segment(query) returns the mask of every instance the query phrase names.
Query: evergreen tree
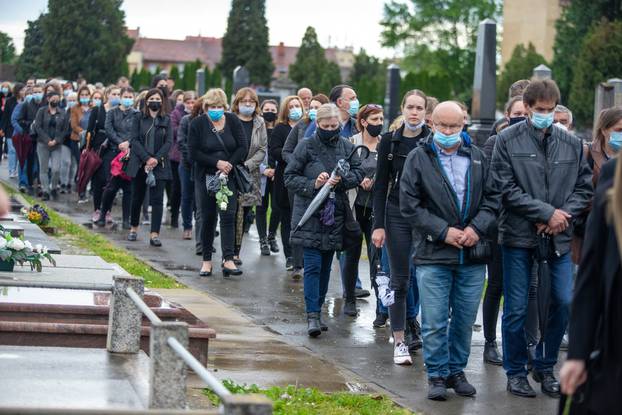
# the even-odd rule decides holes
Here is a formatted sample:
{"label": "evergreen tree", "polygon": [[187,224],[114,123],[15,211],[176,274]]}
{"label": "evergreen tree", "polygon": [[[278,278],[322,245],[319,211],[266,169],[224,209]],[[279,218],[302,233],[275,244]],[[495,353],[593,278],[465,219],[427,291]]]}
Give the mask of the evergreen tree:
{"label": "evergreen tree", "polygon": [[178,65],[172,65],[172,67],[169,74],[169,78],[174,80],[175,82],[176,87],[179,88],[184,89],[184,86],[181,81],[179,70],[177,66]]}
{"label": "evergreen tree", "polygon": [[324,48],[319,44],[316,32],[313,27],[307,27],[299,49],[296,56],[296,60],[289,68],[289,77],[300,87],[308,87],[314,92],[321,92],[327,93],[335,85],[341,83],[340,71],[336,64],[327,62]]}
{"label": "evergreen tree", "polygon": [[130,77],[130,84],[134,90],[138,90],[140,86],[139,81],[140,83],[139,73],[136,68],[135,68]]}
{"label": "evergreen tree", "polygon": [[15,47],[13,43],[13,39],[7,34],[3,32],[0,32],[0,63],[4,63],[11,64],[14,62],[16,56],[15,51]]}
{"label": "evergreen tree", "polygon": [[221,69],[227,79],[232,80],[233,70],[239,65],[244,66],[249,70],[251,83],[269,86],[274,68],[270,51],[267,22],[265,16],[265,0],[232,0],[228,19],[226,32],[222,40],[222,50]]}
{"label": "evergreen tree", "polygon": [[599,24],[604,19],[611,21],[622,19],[622,6],[620,0],[572,0],[563,8],[561,16],[556,23],[556,36],[554,46],[554,57],[552,65],[553,74],[562,94],[562,100],[567,100],[578,56],[578,49],[592,26]]}
{"label": "evergreen tree", "polygon": [[498,80],[497,87],[497,103],[500,109],[508,101],[508,91],[511,85],[516,81],[522,79],[529,79],[532,77],[534,68],[541,64],[549,65],[543,56],[537,53],[533,44],[531,42],[526,49],[522,44],[516,46],[510,58],[505,65],[502,73]]}
{"label": "evergreen tree", "polygon": [[73,79],[83,75],[88,81],[114,82],[122,74],[123,64],[132,46],[132,40],[127,36],[124,21],[124,13],[120,8],[122,0],[48,0],[48,16],[43,21],[43,34],[44,32],[42,59],[50,75]]}
{"label": "evergreen tree", "polygon": [[212,72],[210,78],[209,87],[212,88],[221,88],[223,87],[222,82],[222,73],[219,67],[217,65]]}
{"label": "evergreen tree", "polygon": [[16,78],[24,81],[31,76],[41,77],[45,76],[45,69],[41,57],[44,37],[42,27],[42,23],[46,15],[42,14],[36,20],[27,22],[28,26],[25,32],[24,48],[18,60],[16,74]]}
{"label": "evergreen tree", "polygon": [[591,125],[593,118],[593,106],[596,87],[599,83],[615,77],[619,77],[622,58],[622,21],[604,22],[593,27],[585,38],[577,56],[570,90],[569,105],[578,123],[584,126]]}
{"label": "evergreen tree", "polygon": [[364,49],[362,49],[356,54],[352,72],[350,76],[349,84],[356,90],[359,101],[363,103],[373,103],[382,104],[384,97],[386,85],[386,65],[377,58],[367,55]]}
{"label": "evergreen tree", "polygon": [[151,84],[152,74],[143,66],[141,70],[138,75],[138,84],[136,90],[139,91],[140,89],[149,88]]}

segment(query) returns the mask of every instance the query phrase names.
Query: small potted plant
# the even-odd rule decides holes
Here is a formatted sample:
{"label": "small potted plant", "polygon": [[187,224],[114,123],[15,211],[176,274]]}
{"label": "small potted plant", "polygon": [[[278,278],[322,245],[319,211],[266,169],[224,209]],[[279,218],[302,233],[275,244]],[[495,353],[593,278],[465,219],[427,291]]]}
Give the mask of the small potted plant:
{"label": "small potted plant", "polygon": [[23,208],[22,212],[27,219],[32,223],[37,225],[45,232],[49,234],[55,234],[55,228],[48,226],[50,220],[49,216],[47,212],[41,205],[36,204],[28,208]]}
{"label": "small potted plant", "polygon": [[27,262],[33,271],[42,272],[42,260],[47,259],[55,267],[56,263],[46,247],[39,244],[33,247],[31,243],[21,237],[14,237],[0,226],[0,271],[5,271],[12,272],[16,263],[22,266]]}

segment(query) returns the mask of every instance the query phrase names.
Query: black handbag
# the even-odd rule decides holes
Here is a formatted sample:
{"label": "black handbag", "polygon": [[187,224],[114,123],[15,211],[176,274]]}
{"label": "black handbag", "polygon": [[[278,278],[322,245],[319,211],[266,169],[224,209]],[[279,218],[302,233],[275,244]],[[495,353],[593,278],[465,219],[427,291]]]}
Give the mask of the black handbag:
{"label": "black handbag", "polygon": [[488,263],[492,257],[492,251],[491,242],[488,240],[480,239],[477,244],[469,248],[467,254],[469,262],[484,264]]}
{"label": "black handbag", "polygon": [[362,243],[362,230],[360,225],[355,219],[347,197],[347,195],[344,199],[345,211],[345,218],[344,227],[342,235],[342,250],[344,251],[359,245]]}
{"label": "black handbag", "polygon": [[[249,171],[244,165],[237,164],[233,166],[233,177],[236,188],[239,193],[243,194],[251,192],[253,187],[253,179]],[[214,126],[210,121],[212,127],[212,131],[215,135],[219,141],[224,151],[229,159],[231,155],[227,149],[221,136],[218,132]]]}

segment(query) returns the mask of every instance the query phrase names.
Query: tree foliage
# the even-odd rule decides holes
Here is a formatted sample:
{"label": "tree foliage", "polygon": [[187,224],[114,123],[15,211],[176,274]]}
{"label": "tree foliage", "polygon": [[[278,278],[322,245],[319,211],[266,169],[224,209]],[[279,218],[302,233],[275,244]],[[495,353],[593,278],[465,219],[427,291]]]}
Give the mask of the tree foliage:
{"label": "tree foliage", "polygon": [[585,37],[577,57],[570,89],[569,104],[574,113],[577,122],[583,125],[591,125],[593,114],[593,107],[596,87],[599,83],[615,77],[619,77],[622,60],[622,21],[604,22],[593,27],[591,31]]}
{"label": "tree foliage", "polygon": [[430,79],[437,78],[449,81],[450,94],[453,98],[465,100],[471,94],[474,70],[476,37],[479,23],[486,18],[498,18],[500,10],[499,3],[495,0],[392,0],[384,5],[384,14],[381,24],[383,28],[382,36],[382,45],[401,49],[406,57],[402,69],[415,73],[426,73]]}
{"label": "tree foliage", "polygon": [[289,66],[289,77],[297,84],[301,87],[309,87],[314,93],[321,92],[327,93],[335,85],[341,83],[341,77],[339,68],[337,64],[326,59],[324,48],[319,44],[315,28],[308,26],[302,40],[301,45],[297,53],[295,62]]}
{"label": "tree foliage", "polygon": [[604,19],[610,21],[622,19],[622,0],[572,0],[563,8],[561,16],[556,23],[556,36],[554,46],[554,56],[552,67],[554,77],[560,88],[563,99],[569,95],[578,57],[578,49],[592,26],[599,23]]}
{"label": "tree foliage", "polygon": [[541,64],[548,65],[544,57],[537,53],[533,44],[529,43],[527,47],[522,44],[516,46],[510,58],[507,62],[497,83],[497,104],[501,108],[508,99],[508,91],[513,82],[522,79],[529,79],[532,77],[534,68]]}
{"label": "tree foliage", "polygon": [[220,66],[227,79],[232,79],[234,69],[239,65],[244,66],[249,70],[251,83],[265,85],[270,84],[274,67],[269,46],[269,36],[265,12],[265,0],[232,0],[228,19],[226,32],[222,40],[222,57]]}
{"label": "tree foliage", "polygon": [[387,65],[375,57],[367,55],[366,50],[362,49],[355,56],[355,60],[349,82],[352,87],[356,90],[359,100],[363,103],[372,103],[383,104],[386,86],[386,77]]}
{"label": "tree foliage", "polygon": [[13,43],[13,39],[7,34],[0,31],[0,63],[4,63],[11,64],[14,62],[16,55],[15,51],[15,47]]}
{"label": "tree foliage", "polygon": [[41,56],[44,37],[42,25],[45,15],[41,14],[36,20],[27,22],[27,28],[25,31],[25,35],[23,51],[18,60],[16,74],[17,79],[24,80],[31,76],[41,77],[45,76],[45,70]]}
{"label": "tree foliage", "polygon": [[48,76],[61,76],[68,79],[75,79],[81,75],[88,80],[99,81],[106,83],[115,81],[123,73],[123,64],[132,46],[132,40],[127,36],[124,21],[124,13],[120,7],[123,0],[48,0],[48,13],[42,24],[44,37],[41,56]]}

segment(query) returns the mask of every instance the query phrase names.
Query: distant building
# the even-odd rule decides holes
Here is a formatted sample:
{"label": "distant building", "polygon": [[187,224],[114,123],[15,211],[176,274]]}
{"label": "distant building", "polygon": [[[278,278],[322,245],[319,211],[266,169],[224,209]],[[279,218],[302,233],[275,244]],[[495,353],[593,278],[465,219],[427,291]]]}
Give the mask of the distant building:
{"label": "distant building", "polygon": [[[553,58],[553,47],[556,34],[555,22],[559,19],[563,7],[565,7],[571,0],[504,0],[503,11],[503,37],[501,45],[501,69],[509,59],[516,46],[522,44],[526,46],[531,42],[534,46],[536,51],[540,54],[550,63]],[[535,14],[528,11],[539,11]]]}
{"label": "distant building", "polygon": [[[144,67],[151,72],[155,72],[158,65],[162,70],[169,71],[175,64],[181,72],[185,63],[194,61],[198,59],[205,65],[212,69],[220,62],[222,54],[222,38],[195,36],[188,36],[183,40],[162,39],[141,37],[138,29],[128,29],[128,36],[135,40],[133,47],[127,58],[128,66],[131,74],[135,70],[139,71]],[[275,46],[269,46],[275,68],[272,79],[283,81],[289,79],[289,66],[295,62],[299,47],[285,46],[282,42]],[[337,63],[340,69],[342,80],[348,80],[354,64],[354,53],[352,48],[339,49],[335,48],[327,48],[325,51],[327,60]]]}

